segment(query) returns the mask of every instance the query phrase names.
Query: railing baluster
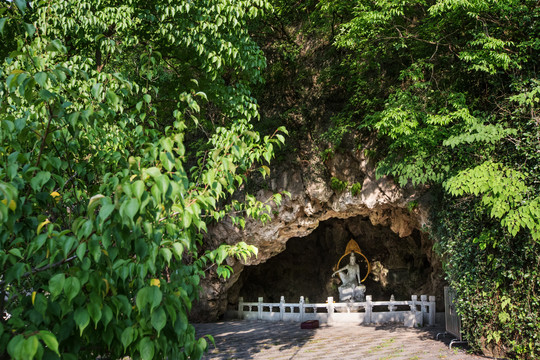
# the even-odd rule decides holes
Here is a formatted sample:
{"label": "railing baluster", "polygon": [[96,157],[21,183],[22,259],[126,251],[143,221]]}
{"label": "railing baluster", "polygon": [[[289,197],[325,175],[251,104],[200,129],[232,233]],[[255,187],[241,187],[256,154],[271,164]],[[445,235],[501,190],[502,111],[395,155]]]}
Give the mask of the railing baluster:
{"label": "railing baluster", "polygon": [[243,314],[243,310],[244,304],[243,297],[239,297],[239,303],[238,312],[238,316],[241,320],[242,319],[244,318]]}
{"label": "railing baluster", "polygon": [[436,300],[435,296],[430,296],[429,299],[429,322],[428,320],[429,326],[434,326],[435,324],[435,320],[436,310],[435,306]]}
{"label": "railing baluster", "polygon": [[372,319],[372,296],[370,295],[368,295],[365,297],[366,301],[365,319],[365,323],[367,324],[370,324]]}
{"label": "railing baluster", "polygon": [[412,295],[411,297],[411,301],[410,310],[414,312],[418,311],[417,310],[416,305],[418,298],[418,296],[416,295]]}
{"label": "railing baluster", "polygon": [[262,312],[263,308],[262,304],[263,300],[263,297],[258,297],[258,319],[261,320],[262,320]]}
{"label": "railing baluster", "polygon": [[327,301],[327,305],[328,317],[327,319],[328,323],[333,323],[334,321],[334,304],[333,297],[328,297]]}

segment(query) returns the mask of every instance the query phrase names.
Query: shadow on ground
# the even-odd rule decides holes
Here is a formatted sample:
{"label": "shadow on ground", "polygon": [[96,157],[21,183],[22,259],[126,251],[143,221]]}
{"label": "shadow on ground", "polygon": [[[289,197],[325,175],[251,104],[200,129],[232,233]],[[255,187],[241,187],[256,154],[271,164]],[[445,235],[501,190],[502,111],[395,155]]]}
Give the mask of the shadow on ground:
{"label": "shadow on ground", "polygon": [[[416,334],[419,340],[435,340],[445,344],[445,346],[449,346],[452,341],[457,338],[454,335],[446,333],[444,328],[439,326],[428,327],[412,328],[405,327],[401,324],[389,323],[385,323],[387,324],[375,325],[373,326],[375,330],[382,330],[388,333],[397,333],[405,331]],[[464,343],[460,343],[453,346],[457,349],[468,351],[471,348]]]}
{"label": "shadow on ground", "polygon": [[300,323],[259,321],[243,321],[237,320],[218,323],[194,324],[198,338],[207,334],[214,336],[216,346],[211,345],[203,359],[220,360],[244,359],[259,360],[273,359],[286,360],[320,360],[330,359],[353,360],[378,360],[382,359],[403,360],[431,360],[435,359],[456,360],[476,360],[485,358],[468,354],[461,348],[449,349],[448,345],[454,337],[441,337],[435,340],[437,333],[445,332],[443,328],[437,327],[409,328],[399,324],[369,325],[347,324],[338,323],[332,326],[324,325],[315,330],[300,329]]}
{"label": "shadow on ground", "polygon": [[259,353],[272,348],[276,348],[280,351],[300,350],[304,345],[313,338],[314,334],[313,330],[300,329],[299,324],[293,323],[275,322],[271,323],[267,322],[251,321],[246,323],[245,321],[230,321],[225,323],[195,324],[197,338],[208,334],[213,336],[217,346],[210,345],[208,353],[214,359],[252,359]]}

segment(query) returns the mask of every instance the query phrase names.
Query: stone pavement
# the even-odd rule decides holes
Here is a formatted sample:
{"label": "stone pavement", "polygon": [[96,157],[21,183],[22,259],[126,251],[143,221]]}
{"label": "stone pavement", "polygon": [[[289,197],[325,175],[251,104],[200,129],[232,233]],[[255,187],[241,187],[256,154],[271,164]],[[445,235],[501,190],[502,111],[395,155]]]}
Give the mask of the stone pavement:
{"label": "stone pavement", "polygon": [[210,344],[208,352],[202,359],[207,360],[244,359],[268,360],[273,359],[305,359],[380,360],[384,359],[409,360],[431,360],[435,359],[456,360],[478,360],[487,358],[468,354],[463,350],[456,347],[447,348],[451,338],[435,340],[436,333],[444,331],[440,328],[409,328],[394,324],[374,325],[336,324],[332,326],[322,324],[320,328],[312,330],[300,329],[300,323],[237,320],[216,323],[194,324],[199,337],[208,333],[214,337],[216,346]]}

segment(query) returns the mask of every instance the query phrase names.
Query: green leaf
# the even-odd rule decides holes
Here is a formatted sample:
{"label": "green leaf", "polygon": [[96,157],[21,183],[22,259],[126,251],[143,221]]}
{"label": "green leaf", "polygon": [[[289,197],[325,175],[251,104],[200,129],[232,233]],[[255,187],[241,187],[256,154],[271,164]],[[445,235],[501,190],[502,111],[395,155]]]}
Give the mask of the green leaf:
{"label": "green leaf", "polygon": [[78,123],[79,115],[80,117],[80,112],[73,112],[68,116],[68,120],[71,125],[75,128]]}
{"label": "green leaf", "polygon": [[74,314],[74,320],[77,326],[79,327],[80,331],[80,335],[81,337],[83,332],[90,322],[90,317],[88,312],[87,309],[83,308],[77,308]]}
{"label": "green leaf", "polygon": [[139,209],[139,203],[137,199],[131,198],[120,208],[122,209],[123,207],[123,215],[126,217],[131,221],[133,221],[133,218]]}
{"label": "green leaf", "polygon": [[107,100],[111,105],[116,106],[117,106],[119,102],[119,98],[118,97],[113,91],[109,90],[106,92],[106,96]]}
{"label": "green leaf", "polygon": [[190,227],[192,220],[191,214],[186,210],[183,213],[183,225],[184,229],[188,229]]}
{"label": "green leaf", "polygon": [[10,267],[6,274],[5,275],[4,281],[8,283],[16,279],[18,280],[25,272],[25,264],[23,263],[17,262],[17,263]]}
{"label": "green leaf", "polygon": [[172,245],[173,251],[177,258],[180,259],[182,258],[183,253],[184,249],[182,244],[178,242],[174,242]]}
{"label": "green leaf", "polygon": [[67,237],[64,242],[62,249],[65,256],[66,257],[68,257],[71,253],[72,248],[73,248],[77,241],[76,240],[74,237]]}
{"label": "green leaf", "polygon": [[142,196],[145,189],[145,185],[143,181],[141,180],[136,180],[132,185],[133,195],[139,200],[140,200]]}
{"label": "green leaf", "polygon": [[168,152],[172,153],[174,144],[171,138],[167,137],[167,138],[162,139],[161,144],[166,152]]}
{"label": "green leaf", "polygon": [[23,359],[22,356],[22,348],[25,340],[23,336],[24,335],[18,335],[14,336],[9,342],[7,348],[7,350],[10,356],[14,359]]}
{"label": "green leaf", "polygon": [[91,301],[88,305],[88,312],[90,316],[90,317],[94,322],[96,329],[97,327],[97,323],[101,320],[102,314],[101,308],[99,303]]}
{"label": "green leaf", "polygon": [[130,327],[125,328],[122,333],[121,336],[121,341],[124,347],[124,352],[126,352],[129,345],[134,341],[136,337],[136,333],[133,327],[129,326]]}
{"label": "green leaf", "polygon": [[158,337],[160,332],[166,325],[167,317],[165,311],[163,307],[159,307],[156,311],[153,312],[151,319],[151,323],[154,329],[158,332]]}
{"label": "green leaf", "polygon": [[35,82],[36,81],[41,87],[45,87],[48,76],[46,72],[39,72],[34,75]]}
{"label": "green leaf", "polygon": [[13,255],[19,258],[22,258],[22,255],[20,249],[16,248],[15,248],[8,250],[8,253]]}
{"label": "green leaf", "polygon": [[79,279],[78,279],[74,277],[69,277],[69,278],[65,280],[64,289],[68,302],[68,303],[79,294],[81,287]]}
{"label": "green leaf", "polygon": [[23,14],[24,17],[25,13],[25,12],[27,8],[27,5],[25,0],[15,0],[15,3],[20,12]]}
{"label": "green leaf", "polygon": [[90,198],[88,205],[88,212],[93,212],[96,206],[100,204],[101,201],[105,196],[101,194],[96,194]]}
{"label": "green leaf", "polygon": [[23,27],[24,27],[27,34],[31,37],[33,36],[36,30],[33,24],[25,23],[23,23]]}
{"label": "green leaf", "polygon": [[41,339],[50,350],[54,352],[58,355],[60,355],[58,348],[58,342],[56,338],[51,332],[43,330],[39,332],[39,335]]}
{"label": "green leaf", "polygon": [[160,251],[161,254],[167,263],[169,265],[170,265],[170,261],[172,257],[172,253],[170,249],[166,248],[161,248]]}
{"label": "green leaf", "polygon": [[161,175],[161,171],[156,167],[146,168],[145,171],[146,173],[153,178],[159,177]]}
{"label": "green leaf", "polygon": [[166,175],[162,175],[155,179],[156,180],[156,184],[158,187],[161,193],[165,195],[167,193],[169,186],[170,181],[168,177]]}
{"label": "green leaf", "polygon": [[225,259],[227,256],[227,251],[226,247],[222,245],[217,249],[216,250],[216,260],[215,260],[217,264],[221,264]]}
{"label": "green leaf", "polygon": [[93,85],[91,89],[91,95],[97,100],[99,100],[102,87],[102,85],[101,83],[97,83]]}
{"label": "green leaf", "polygon": [[139,311],[142,311],[146,304],[148,304],[150,300],[149,287],[144,287],[138,291],[136,298],[136,305]]}
{"label": "green leaf", "polygon": [[1,18],[0,21],[0,34],[3,35],[4,27],[6,22],[8,18]]}
{"label": "green leaf", "polygon": [[114,210],[115,209],[115,205],[111,203],[110,199],[107,198],[102,201],[102,206],[99,212],[99,216],[102,220],[106,220]]}
{"label": "green leaf", "polygon": [[151,286],[143,288],[139,291],[137,295],[136,302],[137,308],[141,311],[147,303],[150,305],[150,311],[151,311],[161,304],[162,296],[163,296],[161,290],[156,286]]}
{"label": "green leaf", "polygon": [[46,46],[46,50],[52,52],[66,53],[67,52],[67,48],[57,39],[54,39],[56,40],[53,40]]}
{"label": "green leaf", "polygon": [[174,324],[175,334],[180,335],[186,331],[188,324],[188,320],[186,314],[182,310],[178,315],[178,317]]}
{"label": "green leaf", "polygon": [[33,335],[35,336],[31,336],[25,340],[22,346],[21,353],[23,359],[33,359],[36,354],[38,350],[39,342],[37,336]]}
{"label": "green leaf", "polygon": [[49,291],[51,294],[51,300],[54,300],[62,291],[64,287],[65,279],[65,274],[61,273],[56,275],[49,279]]}
{"label": "green leaf", "polygon": [[41,89],[39,92],[40,97],[44,100],[47,101],[54,98],[55,95],[49,91],[45,89]]}
{"label": "green leaf", "polygon": [[195,359],[200,359],[204,353],[207,347],[207,343],[205,339],[204,338],[200,338],[195,345],[192,352],[191,357]]}
{"label": "green leaf", "polygon": [[113,317],[113,313],[111,308],[107,305],[104,305],[102,311],[102,318],[103,326],[106,328],[108,324],[109,324]]}
{"label": "green leaf", "polygon": [[174,164],[173,160],[174,160],[170,154],[170,153],[161,152],[160,155],[160,160],[163,165],[164,168],[169,172],[173,170]]}
{"label": "green leaf", "polygon": [[81,242],[77,248],[76,253],[76,254],[78,258],[82,261],[86,253],[87,246],[86,242]]}
{"label": "green leaf", "polygon": [[139,350],[141,357],[142,360],[153,360],[154,356],[154,345],[152,341],[149,337],[144,337],[139,343]]}
{"label": "green leaf", "polygon": [[30,182],[32,189],[36,191],[40,191],[44,184],[48,182],[51,177],[51,173],[49,172],[43,171],[39,171],[30,181]]}

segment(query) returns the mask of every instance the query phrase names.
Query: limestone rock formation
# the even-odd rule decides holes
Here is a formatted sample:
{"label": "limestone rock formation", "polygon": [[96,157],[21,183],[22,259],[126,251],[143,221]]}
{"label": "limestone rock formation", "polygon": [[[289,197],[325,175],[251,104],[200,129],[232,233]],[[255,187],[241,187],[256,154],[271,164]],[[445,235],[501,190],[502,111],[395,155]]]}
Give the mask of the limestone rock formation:
{"label": "limestone rock formation", "polygon": [[[242,241],[257,246],[259,250],[258,256],[248,259],[245,263],[231,259],[227,260],[236,273],[226,281],[219,279],[211,271],[202,282],[201,300],[193,307],[192,316],[194,320],[215,320],[226,311],[228,304],[236,302],[239,292],[239,283],[233,292],[229,291],[238,281],[244,268],[262,264],[285,250],[287,242],[293,238],[305,238],[319,227],[321,223],[329,220],[350,219],[341,235],[337,233],[331,235],[330,240],[348,241],[350,236],[365,237],[365,223],[368,218],[371,226],[389,228],[396,238],[408,239],[404,244],[411,242],[411,235],[416,229],[417,237],[422,237],[419,231],[427,221],[427,210],[429,206],[429,193],[425,191],[402,189],[397,186],[392,179],[385,177],[376,180],[374,167],[361,150],[347,153],[337,153],[330,159],[324,162],[315,155],[309,160],[298,160],[297,164],[275,170],[266,190],[260,190],[257,194],[258,200],[265,201],[276,192],[287,191],[291,194],[290,198],[285,196],[279,208],[273,208],[271,221],[265,224],[252,220],[246,222],[245,229],[241,230],[226,220],[210,228],[205,240],[208,247],[215,247],[223,243],[233,244]],[[403,252],[403,246],[398,246],[395,253],[384,258],[385,264],[380,261],[374,265],[372,278],[382,283],[387,282],[389,267],[407,269],[406,261],[396,252]],[[441,267],[431,249],[431,243],[425,239],[417,239],[431,267]],[[343,191],[334,190],[331,186],[331,176],[349,184]],[[440,286],[438,279],[428,279],[426,291],[433,291]],[[361,183],[361,191],[355,196],[350,192],[351,185]],[[321,279],[323,288],[331,289],[332,285]],[[343,251],[336,243],[334,253],[338,254]],[[281,275],[285,283],[288,276]],[[384,252],[391,253],[385,248]]]}

